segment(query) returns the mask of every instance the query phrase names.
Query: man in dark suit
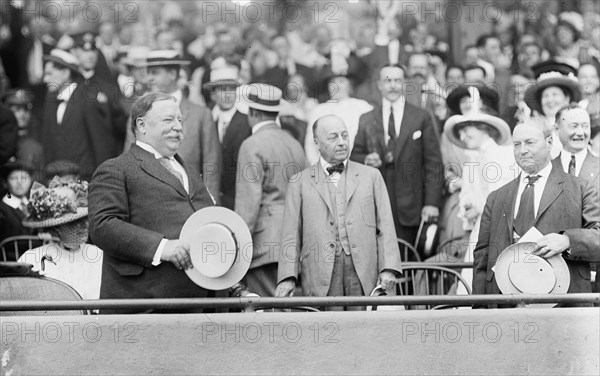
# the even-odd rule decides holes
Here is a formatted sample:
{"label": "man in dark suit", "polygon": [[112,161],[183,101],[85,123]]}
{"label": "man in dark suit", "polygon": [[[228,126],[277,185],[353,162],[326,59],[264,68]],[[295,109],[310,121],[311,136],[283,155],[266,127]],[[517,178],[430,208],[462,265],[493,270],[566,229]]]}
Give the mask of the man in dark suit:
{"label": "man in dark suit", "polygon": [[148,84],[151,90],[166,93],[174,96],[181,109],[183,116],[183,126],[184,138],[179,153],[184,161],[202,174],[203,180],[212,196],[219,202],[221,158],[221,153],[219,145],[217,132],[210,111],[206,108],[194,104],[186,97],[178,86],[180,67],[189,65],[189,61],[183,60],[175,50],[159,50],[150,52],[146,60],[146,66],[148,70]]}
{"label": "man in dark suit", "polygon": [[552,166],[550,155],[553,140],[550,132],[545,133],[537,126],[530,123],[518,124],[513,133],[514,154],[517,163],[524,172],[515,180],[489,195],[482,215],[479,237],[474,253],[473,294],[499,294],[500,290],[496,282],[493,268],[500,253],[534,227],[544,236],[537,241],[537,246],[533,254],[545,258],[561,254],[568,266],[570,274],[570,284],[568,293],[591,292],[590,275],[590,262],[600,260],[600,211],[598,191],[590,184],[564,172],[559,168]]}
{"label": "man in dark suit", "polygon": [[183,137],[182,115],[178,105],[172,96],[162,93],[149,93],[138,99],[131,110],[132,127],[137,140],[127,152],[100,165],[89,186],[89,229],[91,240],[104,251],[100,298],[122,299],[147,298],[206,297],[207,291],[193,283],[183,271],[192,267],[188,245],[179,240],[179,234],[186,220],[196,211],[214,203],[199,174],[177,154]]}
{"label": "man in dark suit", "polygon": [[[568,173],[588,182],[597,189],[600,190],[600,159],[589,152],[588,147],[590,136],[591,123],[589,115],[586,110],[577,105],[569,105],[562,108],[557,112],[556,119],[556,125],[558,133],[563,149],[557,158],[553,159],[553,165],[567,173]],[[596,271],[596,278],[594,283],[596,292],[600,291],[600,263],[596,266],[592,265]]]}
{"label": "man in dark suit", "polygon": [[49,95],[46,99],[43,120],[43,142],[44,160],[47,164],[60,160],[66,160],[78,163],[81,168],[81,179],[89,181],[97,166],[106,160],[116,156],[115,141],[107,98],[103,97],[91,98],[87,97],[78,71],[79,65],[77,58],[66,51],[55,49],[48,55],[44,56],[45,62],[44,81],[48,87]]}
{"label": "man in dark suit", "polygon": [[247,116],[239,111],[236,106],[236,88],[240,85],[239,74],[239,66],[227,64],[222,67],[212,69],[210,73],[211,80],[203,86],[210,91],[210,96],[215,105],[212,111],[213,119],[215,121],[222,152],[222,165],[220,191],[221,205],[234,211],[235,203],[238,159],[238,155],[242,142],[251,135],[251,128]]}
{"label": "man in dark suit", "polygon": [[406,102],[403,95],[404,69],[398,65],[381,67],[378,86],[383,96],[383,104],[360,117],[359,128],[350,159],[379,169],[384,177],[389,195],[398,237],[412,244],[415,240],[421,219],[428,221],[438,220],[444,182],[442,161],[438,137],[432,123],[432,116],[426,111]]}

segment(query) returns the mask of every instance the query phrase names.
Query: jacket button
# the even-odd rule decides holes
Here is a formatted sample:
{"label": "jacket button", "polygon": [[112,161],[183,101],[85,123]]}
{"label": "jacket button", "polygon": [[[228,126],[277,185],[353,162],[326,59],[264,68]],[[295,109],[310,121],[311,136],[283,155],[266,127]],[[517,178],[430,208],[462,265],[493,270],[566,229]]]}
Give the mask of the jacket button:
{"label": "jacket button", "polygon": [[330,225],[334,225],[334,222],[332,221],[330,221]]}
{"label": "jacket button", "polygon": [[334,244],[332,242],[330,245],[330,248],[334,248]]}

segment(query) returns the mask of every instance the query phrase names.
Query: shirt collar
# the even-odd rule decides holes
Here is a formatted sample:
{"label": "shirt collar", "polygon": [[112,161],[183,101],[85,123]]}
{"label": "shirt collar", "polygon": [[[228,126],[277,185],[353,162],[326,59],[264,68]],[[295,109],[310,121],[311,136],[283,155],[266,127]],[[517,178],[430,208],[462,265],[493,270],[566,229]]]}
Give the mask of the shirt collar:
{"label": "shirt collar", "polygon": [[61,90],[57,95],[57,99],[61,101],[68,101],[73,93],[77,86],[77,83],[74,82],[69,85]]}
{"label": "shirt collar", "polygon": [[577,162],[583,161],[586,158],[587,154],[587,148],[584,148],[584,149],[576,153],[572,153],[567,151],[563,149],[561,152],[561,158],[563,161],[567,161],[567,164],[570,160],[572,155],[576,156],[575,157]]}
{"label": "shirt collar", "polygon": [[[540,180],[544,180],[544,181],[548,178],[550,173],[552,169],[552,164],[550,161],[544,168],[535,174],[540,176]],[[527,176],[531,176],[528,174],[524,174],[523,177],[522,182],[527,183],[528,183]]]}
{"label": "shirt collar", "polygon": [[212,113],[214,122],[215,121],[219,121],[217,120],[221,119],[225,121],[230,122],[234,115],[237,110],[235,106],[234,106],[228,110],[221,110],[219,106],[217,105],[213,108]]}
{"label": "shirt collar", "polygon": [[382,99],[382,106],[384,110],[384,111],[388,112],[391,105],[394,109],[394,112],[402,111],[404,108],[404,98],[402,95],[399,99],[394,102],[393,103],[388,100],[385,98]]}
{"label": "shirt collar", "polygon": [[10,196],[10,199],[6,194],[2,199],[3,202],[14,209],[18,209],[22,202],[26,204],[28,199],[24,198],[19,198],[13,195]]}
{"label": "shirt collar", "polygon": [[277,124],[277,123],[271,120],[266,120],[268,121],[265,121],[258,123],[252,127],[252,134],[256,134],[260,129],[266,125],[271,124]]}
{"label": "shirt collar", "polygon": [[[327,168],[332,166],[334,165],[324,160],[324,159],[321,155],[319,158],[319,162],[323,170],[324,172],[325,170],[326,175],[329,175],[328,171],[327,173]],[[347,159],[343,161],[344,167],[346,170],[348,160]]]}
{"label": "shirt collar", "polygon": [[154,147],[149,144],[146,143],[138,140],[136,140],[136,145],[148,152],[154,155],[156,159],[160,159],[165,157],[157,151]]}

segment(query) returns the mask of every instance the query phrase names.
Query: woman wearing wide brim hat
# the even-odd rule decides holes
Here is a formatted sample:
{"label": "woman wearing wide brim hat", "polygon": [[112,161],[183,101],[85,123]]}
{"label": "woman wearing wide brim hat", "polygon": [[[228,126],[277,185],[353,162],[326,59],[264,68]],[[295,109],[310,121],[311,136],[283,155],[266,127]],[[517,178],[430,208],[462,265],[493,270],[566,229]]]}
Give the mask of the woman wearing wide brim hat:
{"label": "woman wearing wide brim hat", "polygon": [[[478,90],[472,87],[471,91],[472,105],[472,111],[462,115],[456,115],[449,118],[444,125],[444,134],[451,143],[464,150],[468,151],[469,160],[461,167],[462,171],[460,183],[461,189],[458,200],[458,210],[457,217],[462,220],[463,229],[469,234],[469,244],[474,245],[467,249],[463,259],[467,262],[473,261],[473,249],[478,239],[480,219],[487,197],[490,192],[499,188],[512,180],[516,177],[514,167],[515,163],[511,143],[510,126],[501,118],[477,111],[481,99]],[[465,281],[471,282],[472,278],[472,269],[462,271]],[[460,293],[467,293],[461,289]]]}
{"label": "woman wearing wide brim hat", "polygon": [[56,178],[49,183],[49,189],[36,182],[32,188],[28,205],[29,217],[23,221],[23,226],[34,229],[42,230],[59,237],[60,244],[52,243],[27,251],[19,258],[19,262],[33,264],[33,269],[45,275],[63,281],[75,289],[85,299],[98,299],[100,293],[101,273],[103,253],[99,248],[89,244],[85,244],[88,238],[87,182],[79,183],[62,183]]}
{"label": "woman wearing wide brim hat", "polygon": [[576,76],[576,72],[575,68],[567,64],[554,61],[546,61],[533,66],[532,68],[536,77],[535,83],[527,88],[524,95],[525,104],[533,111],[532,119],[538,123],[544,130],[553,132],[553,147],[551,153],[551,158],[555,158],[560,152],[562,148],[555,129],[555,116],[560,108],[572,102],[579,102],[581,99],[581,93]]}

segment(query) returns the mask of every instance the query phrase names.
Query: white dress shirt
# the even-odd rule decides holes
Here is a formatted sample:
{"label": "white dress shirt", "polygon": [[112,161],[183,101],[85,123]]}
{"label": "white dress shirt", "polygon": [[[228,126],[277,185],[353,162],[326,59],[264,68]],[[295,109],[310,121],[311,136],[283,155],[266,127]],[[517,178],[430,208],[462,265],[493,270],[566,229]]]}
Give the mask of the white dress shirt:
{"label": "white dress shirt", "polygon": [[[327,170],[328,167],[333,166],[333,164],[329,163],[322,158],[322,155],[319,159],[319,162],[326,176],[327,177],[326,182],[333,182],[336,188],[338,184],[341,177],[341,175],[338,171],[334,172],[330,175],[328,171]],[[347,161],[346,159],[343,163],[344,165],[344,169],[348,168],[347,167]]]}
{"label": "white dress shirt", "polygon": [[221,145],[224,139],[224,135],[231,121],[237,110],[235,106],[230,109],[225,111],[221,110],[217,104],[212,111],[213,119],[217,124],[218,134]]}
{"label": "white dress shirt", "polygon": [[[172,157],[168,158],[172,165],[177,171],[181,173],[184,183],[184,188],[189,195],[189,179],[187,174],[183,166]],[[163,250],[168,240],[166,239],[162,239],[157,249],[153,258],[152,265],[156,266],[160,264]],[[139,141],[136,141],[136,145],[154,155],[156,159],[166,158],[160,154],[154,147],[146,143]]]}
{"label": "white dress shirt", "polygon": [[23,204],[26,207],[28,203],[28,199],[25,197],[19,198],[13,195],[12,194],[9,198],[6,194],[2,199],[3,202],[14,209],[20,209]]}
{"label": "white dress shirt", "polygon": [[579,176],[583,164],[587,156],[587,149],[584,149],[574,154],[571,153],[563,149],[560,155],[560,158],[563,169],[564,172],[569,173],[569,166],[571,159],[571,155],[575,155],[576,168],[575,169],[576,176]]}
{"label": "white dress shirt", "polygon": [[60,125],[64,117],[65,111],[66,111],[67,103],[71,97],[77,86],[77,83],[72,83],[60,91],[57,96],[57,100],[61,101],[57,109],[57,124]]}
{"label": "white dress shirt", "polygon": [[[552,169],[552,163],[549,162],[546,166],[535,175],[539,175],[540,177],[534,185],[534,214],[536,218],[537,216],[539,207],[541,199],[543,193],[550,173]],[[516,218],[518,211],[522,194],[524,190],[528,183],[528,179],[525,178],[529,175],[522,174],[520,178],[516,199],[514,211],[514,217]]]}
{"label": "white dress shirt", "polygon": [[405,106],[404,99],[405,98],[401,97],[393,103],[383,97],[382,102],[382,110],[384,134],[386,145],[389,141],[390,137],[388,133],[389,125],[390,110],[393,109],[394,114],[395,132],[397,138],[400,133],[400,128],[403,117],[404,110]]}

